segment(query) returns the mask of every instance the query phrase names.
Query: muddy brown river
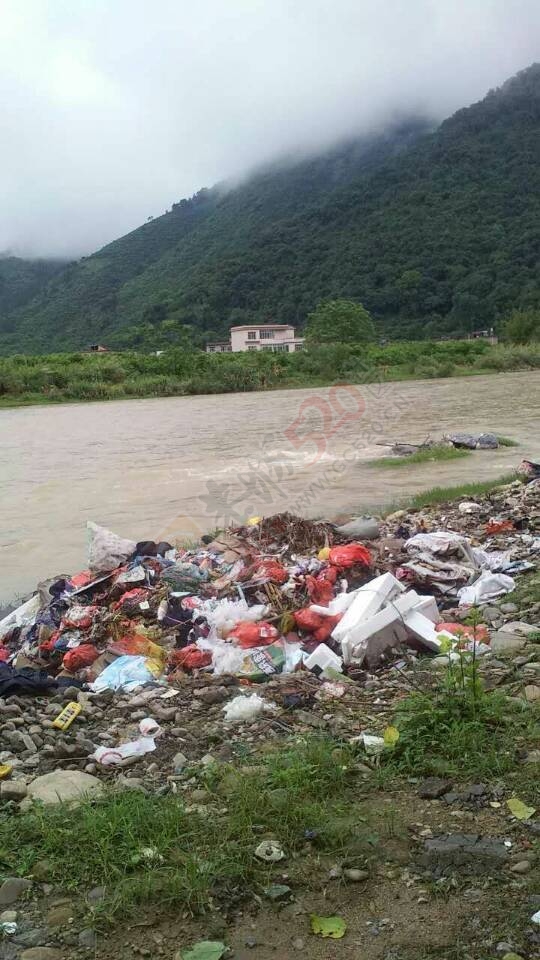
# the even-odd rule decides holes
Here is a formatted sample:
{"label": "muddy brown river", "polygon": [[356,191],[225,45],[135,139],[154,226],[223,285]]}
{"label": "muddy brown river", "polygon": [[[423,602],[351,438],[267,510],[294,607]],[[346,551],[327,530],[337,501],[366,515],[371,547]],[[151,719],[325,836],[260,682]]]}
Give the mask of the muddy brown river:
{"label": "muddy brown river", "polygon": [[[216,526],[286,509],[309,516],[333,516],[393,502],[404,496],[437,485],[498,478],[524,457],[540,460],[540,372],[422,381],[184,398],[133,400],[0,410],[0,604],[30,591],[41,578],[85,568],[87,519],[92,519],[134,539],[194,538]],[[386,451],[378,443],[400,439],[416,442],[456,430],[494,432],[514,438],[520,447],[476,452],[461,460],[412,466],[391,471],[368,464]]]}

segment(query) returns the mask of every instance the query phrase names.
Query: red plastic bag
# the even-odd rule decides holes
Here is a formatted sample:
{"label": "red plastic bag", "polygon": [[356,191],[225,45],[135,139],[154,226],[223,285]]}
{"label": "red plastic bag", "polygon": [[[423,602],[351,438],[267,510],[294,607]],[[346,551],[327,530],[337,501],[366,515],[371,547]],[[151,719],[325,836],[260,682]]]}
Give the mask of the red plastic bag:
{"label": "red plastic bag", "polygon": [[513,531],[515,528],[514,520],[500,520],[490,519],[490,520],[485,527],[486,534],[491,535],[503,532]]}
{"label": "red plastic bag", "polygon": [[98,607],[94,605],[85,606],[80,604],[74,604],[65,614],[61,622],[61,629],[75,629],[84,630],[90,628],[99,611]]}
{"label": "red plastic bag", "polygon": [[442,622],[437,624],[435,629],[438,631],[445,631],[454,635],[463,637],[469,639],[476,639],[477,642],[489,643],[489,634],[486,624],[480,624],[475,628],[469,625],[453,622]]}
{"label": "red plastic bag", "polygon": [[89,666],[98,658],[99,654],[96,648],[91,644],[81,644],[81,645],[67,652],[64,656],[62,663],[63,668],[72,673],[74,673],[83,668]]}
{"label": "red plastic bag", "polygon": [[341,614],[333,616],[326,616],[315,612],[308,608],[305,608],[295,612],[294,616],[297,624],[300,629],[313,635],[319,642],[323,642],[329,638],[334,628],[341,618]]}
{"label": "red plastic bag", "polygon": [[233,641],[236,645],[243,649],[248,649],[269,644],[275,641],[279,636],[279,631],[269,623],[264,621],[255,622],[245,621],[241,621],[236,624],[232,631],[228,632],[227,639]]}
{"label": "red plastic bag", "polygon": [[336,582],[338,574],[338,570],[335,566],[331,566],[321,572],[315,577],[310,575],[306,576],[306,585],[309,597],[315,603],[321,605],[327,605],[334,596],[334,586]]}
{"label": "red plastic bag", "polygon": [[39,644],[39,649],[41,654],[46,654],[54,652],[55,645],[61,634],[61,630],[57,630],[52,633],[48,639]]}
{"label": "red plastic bag", "polygon": [[371,554],[367,548],[361,544],[355,543],[350,543],[345,545],[331,548],[329,556],[329,562],[337,567],[347,568],[357,564],[361,564],[368,567],[371,566],[372,560]]}
{"label": "red plastic bag", "polygon": [[204,651],[199,649],[196,644],[191,644],[181,649],[173,650],[170,654],[168,660],[169,665],[175,668],[180,668],[186,670],[192,670],[201,668],[210,665],[212,661],[212,654],[208,651]]}
{"label": "red plastic bag", "polygon": [[86,570],[72,576],[69,580],[69,585],[73,587],[74,589],[78,589],[87,585],[94,579],[95,575],[88,570]]}
{"label": "red plastic bag", "polygon": [[150,592],[143,588],[135,588],[124,593],[119,600],[114,603],[113,604],[111,609],[115,611],[125,609],[130,610],[135,614],[141,603],[146,603]]}
{"label": "red plastic bag", "polygon": [[265,559],[259,563],[252,579],[261,580],[269,580],[280,585],[286,583],[289,578],[289,574],[283,565],[277,561],[272,559]]}

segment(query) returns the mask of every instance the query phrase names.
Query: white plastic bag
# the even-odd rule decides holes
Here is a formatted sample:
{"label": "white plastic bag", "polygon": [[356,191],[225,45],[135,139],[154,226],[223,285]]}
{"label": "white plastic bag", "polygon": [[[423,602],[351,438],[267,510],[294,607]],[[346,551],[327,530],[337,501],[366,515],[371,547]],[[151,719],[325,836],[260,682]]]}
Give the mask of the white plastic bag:
{"label": "white plastic bag", "polygon": [[40,598],[38,592],[36,594],[0,621],[0,640],[9,634],[11,630],[17,627],[24,627],[32,625],[35,621],[38,612],[40,608]]}
{"label": "white plastic bag", "polygon": [[144,718],[139,725],[141,736],[136,740],[121,744],[114,748],[102,746],[98,746],[91,757],[104,766],[118,764],[125,760],[134,756],[141,756],[156,749],[155,738],[161,733],[161,729],[153,718]]}
{"label": "white plastic bag", "polygon": [[223,707],[225,715],[225,721],[229,723],[238,723],[249,722],[254,720],[263,713],[267,711],[272,712],[276,709],[275,705],[263,700],[257,693],[250,696],[239,695],[232,700]]}
{"label": "white plastic bag", "polygon": [[212,656],[212,671],[216,676],[229,673],[233,674],[237,673],[241,666],[246,653],[247,652],[231,643],[229,643],[211,633],[208,637],[201,637],[196,641],[196,645],[200,650],[210,652]]}
{"label": "white plastic bag", "polygon": [[220,637],[226,636],[238,622],[243,621],[255,622],[261,620],[267,613],[269,609],[267,605],[262,604],[251,606],[243,599],[235,600],[224,599],[220,600],[208,600],[202,603],[198,609],[198,614],[204,616],[210,625]]}
{"label": "white plastic bag", "polygon": [[123,564],[134,553],[136,546],[135,542],[121,537],[109,530],[89,520],[87,526],[90,536],[88,560],[89,568],[95,572],[108,572]]}
{"label": "white plastic bag", "polygon": [[482,604],[514,590],[515,588],[515,582],[512,577],[504,574],[484,571],[473,584],[461,588],[458,592],[458,596],[460,604]]}

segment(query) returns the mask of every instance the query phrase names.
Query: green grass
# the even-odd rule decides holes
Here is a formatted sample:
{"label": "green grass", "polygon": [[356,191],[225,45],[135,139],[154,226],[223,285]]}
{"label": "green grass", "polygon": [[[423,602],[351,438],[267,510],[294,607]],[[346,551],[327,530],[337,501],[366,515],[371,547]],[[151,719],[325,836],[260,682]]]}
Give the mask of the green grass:
{"label": "green grass", "polygon": [[473,482],[444,487],[435,487],[397,502],[384,508],[383,515],[387,515],[399,509],[422,509],[423,507],[448,503],[468,497],[484,495],[496,490],[496,488],[516,480],[515,474],[507,474],[495,480]]}
{"label": "green grass", "polygon": [[515,589],[512,593],[512,602],[515,602],[522,610],[526,610],[528,606],[535,604],[540,603],[540,573],[533,571],[521,575],[517,580]]}
{"label": "green grass", "polygon": [[432,775],[471,778],[490,781],[508,773],[516,766],[515,754],[519,743],[533,742],[540,734],[538,712],[524,702],[523,707],[510,703],[502,694],[494,693],[480,697],[475,707],[461,694],[438,693],[434,696],[415,693],[404,702],[396,721],[400,736],[393,761],[397,772],[415,775]]}
{"label": "green grass", "polygon": [[519,443],[511,438],[505,436],[497,435],[497,439],[500,447],[504,447],[511,448],[519,446]]}
{"label": "green grass", "polygon": [[369,466],[386,468],[390,469],[403,467],[440,461],[446,461],[458,459],[471,455],[471,450],[459,449],[443,444],[437,444],[429,448],[420,449],[413,454],[406,456],[389,456],[376,459],[370,462]]}
{"label": "green grass", "polygon": [[[458,776],[492,780],[516,768],[516,750],[537,742],[540,732],[540,709],[524,701],[511,700],[500,691],[485,692],[479,670],[479,660],[468,651],[462,649],[456,662],[449,659],[447,669],[435,676],[433,689],[424,692],[416,690],[399,705],[395,722],[400,735],[390,760],[400,772],[409,774]],[[475,628],[482,620],[481,611],[473,609],[467,621]]]}
{"label": "green grass", "polygon": [[[338,854],[363,849],[367,831],[353,804],[354,758],[352,749],[325,739],[310,739],[272,753],[252,767],[217,766],[203,769],[200,786],[207,788],[208,804],[204,810],[187,809],[184,800],[176,796],[148,796],[136,791],[112,793],[97,801],[88,801],[68,810],[60,806],[39,806],[17,817],[4,815],[0,820],[0,859],[4,874],[30,875],[37,861],[46,861],[49,880],[80,895],[95,885],[104,885],[109,893],[103,907],[104,920],[131,913],[138,905],[156,903],[160,908],[179,903],[195,913],[205,910],[214,898],[230,898],[261,892],[284,869],[294,874],[294,853],[314,849]],[[280,865],[261,863],[253,854],[260,841],[270,836],[280,842],[288,858]],[[315,834],[313,840],[306,840],[306,830]]]}

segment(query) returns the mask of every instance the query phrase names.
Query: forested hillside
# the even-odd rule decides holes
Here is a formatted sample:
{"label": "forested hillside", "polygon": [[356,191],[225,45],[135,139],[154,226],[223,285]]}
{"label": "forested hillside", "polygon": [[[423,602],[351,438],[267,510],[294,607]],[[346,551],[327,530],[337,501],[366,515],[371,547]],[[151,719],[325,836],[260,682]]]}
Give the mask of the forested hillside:
{"label": "forested hillside", "polygon": [[0,255],[0,317],[5,316],[11,311],[32,299],[47,283],[52,276],[60,271],[65,265],[64,261],[39,259],[30,260],[8,255]]}
{"label": "forested hillside", "polygon": [[232,189],[214,188],[173,206],[173,210],[60,273],[32,303],[1,317],[3,352],[72,348],[100,339],[111,345],[143,347],[223,335],[231,323],[271,320],[301,323],[322,297],[346,297],[362,301],[378,323],[381,333],[395,337],[424,337],[493,325],[513,307],[540,305],[540,65],[534,65],[476,104],[455,114],[431,134],[421,122],[404,125],[379,139],[346,144],[318,158],[264,171]]}

